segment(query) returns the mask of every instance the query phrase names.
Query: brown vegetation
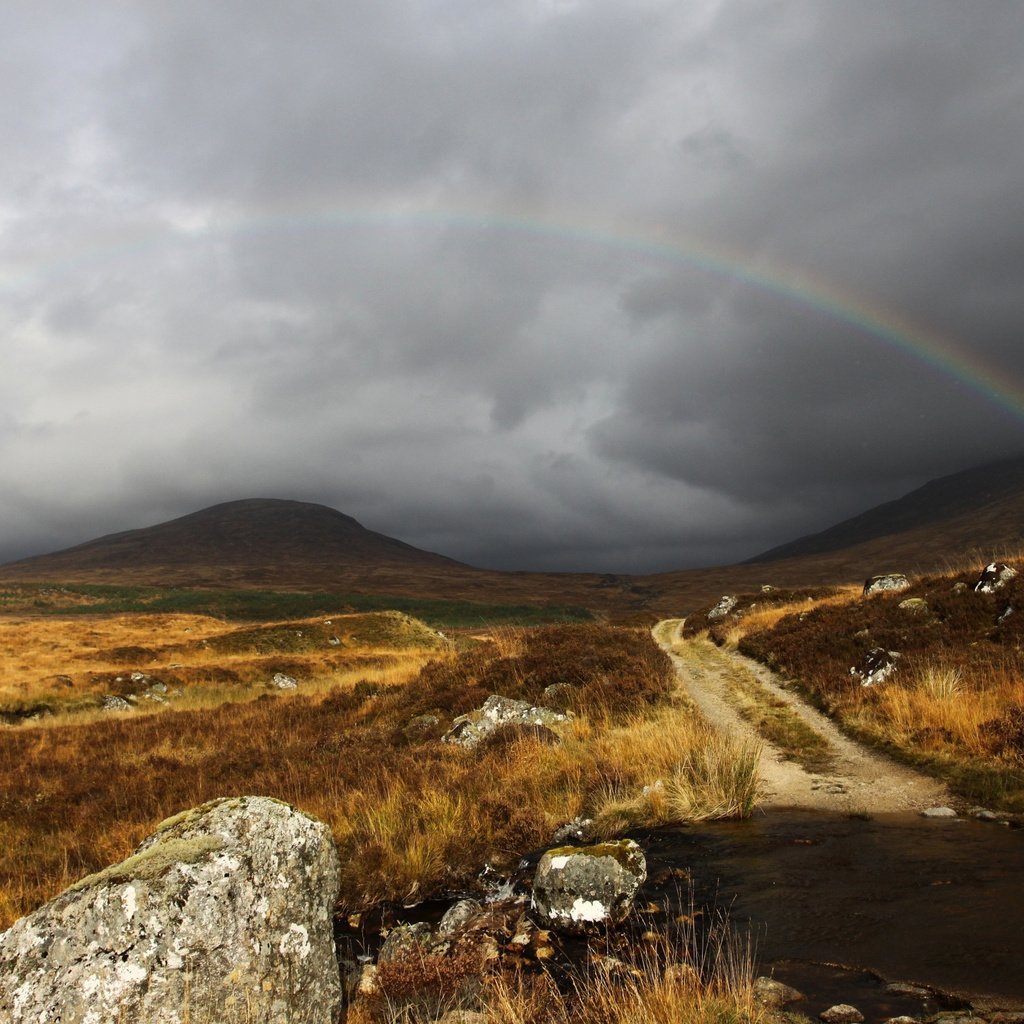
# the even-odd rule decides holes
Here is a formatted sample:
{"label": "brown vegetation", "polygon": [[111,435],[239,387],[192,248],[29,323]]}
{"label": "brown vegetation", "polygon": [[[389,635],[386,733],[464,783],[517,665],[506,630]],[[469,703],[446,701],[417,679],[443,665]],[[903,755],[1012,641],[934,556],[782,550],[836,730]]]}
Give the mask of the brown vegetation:
{"label": "brown vegetation", "polygon": [[[801,601],[765,610],[758,594],[743,597],[734,613],[711,624],[711,635],[718,643],[735,643],[739,649],[799,683],[816,702],[856,734],[935,771],[967,799],[1024,811],[1024,729],[1024,613],[1024,581],[1019,576],[993,595],[973,591],[981,568],[977,563],[968,569],[919,579],[906,591],[865,596],[850,590],[816,601]],[[885,681],[866,687],[852,671],[874,647],[899,653],[896,671]],[[706,610],[691,619],[691,632],[707,624]]]}
{"label": "brown vegetation", "polygon": [[[373,680],[282,693],[262,690],[257,698],[192,709],[165,708],[160,714],[112,713],[62,724],[29,723],[0,730],[0,928],[75,880],[122,858],[166,816],[213,798],[248,793],[282,798],[330,823],[343,857],[343,906],[360,909],[381,900],[407,901],[460,887],[472,888],[485,862],[502,869],[548,840],[554,827],[584,811],[597,817],[605,830],[647,820],[677,820],[688,807],[695,814],[749,810],[756,773],[751,762],[737,780],[746,795],[728,799],[710,790],[706,799],[697,791],[702,784],[722,785],[722,772],[701,771],[699,746],[713,739],[675,694],[672,666],[645,631],[592,626],[542,628],[501,644],[481,643],[459,654],[441,650],[408,685],[383,685]],[[467,750],[437,741],[454,716],[479,706],[490,692],[537,701],[553,681],[572,685],[567,705],[576,712],[554,746],[527,735],[483,750]],[[671,798],[665,801],[655,783],[662,778]]]}

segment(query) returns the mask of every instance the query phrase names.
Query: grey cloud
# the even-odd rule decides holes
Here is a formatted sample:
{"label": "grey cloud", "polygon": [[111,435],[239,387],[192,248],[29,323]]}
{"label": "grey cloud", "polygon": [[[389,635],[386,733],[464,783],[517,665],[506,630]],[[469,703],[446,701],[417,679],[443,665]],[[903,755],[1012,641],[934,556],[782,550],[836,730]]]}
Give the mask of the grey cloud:
{"label": "grey cloud", "polygon": [[[888,498],[937,475],[1024,450],[1019,329],[1024,313],[1024,228],[1016,212],[1024,181],[1024,71],[1018,58],[1024,11],[1016,2],[816,0],[483,5],[466,0],[280,3],[49,4],[0,14],[5,160],[0,170],[0,496],[0,557],[12,557],[257,493],[327,502],[386,532],[480,565],[640,572],[740,558]],[[873,318],[903,338],[881,337],[850,320]],[[984,394],[984,380],[1006,383],[1002,403]],[[936,364],[937,343],[953,363]]]}

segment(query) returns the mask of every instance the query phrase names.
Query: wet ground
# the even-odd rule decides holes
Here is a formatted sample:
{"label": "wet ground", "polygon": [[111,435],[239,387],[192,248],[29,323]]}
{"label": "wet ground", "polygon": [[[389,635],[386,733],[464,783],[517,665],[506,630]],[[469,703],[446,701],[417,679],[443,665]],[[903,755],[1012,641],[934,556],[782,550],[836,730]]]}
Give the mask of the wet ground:
{"label": "wet ground", "polygon": [[798,1009],[810,1015],[835,1002],[871,1001],[872,1006],[861,1006],[871,1020],[944,1008],[933,1000],[894,998],[881,980],[911,982],[965,998],[975,1004],[1024,1009],[1024,830],[973,820],[927,820],[912,814],[878,815],[867,821],[807,811],[773,811],[744,822],[718,823],[662,831],[645,842],[652,877],[667,867],[688,868],[697,901],[727,909],[734,923],[751,928],[756,936],[761,969],[813,996]]}

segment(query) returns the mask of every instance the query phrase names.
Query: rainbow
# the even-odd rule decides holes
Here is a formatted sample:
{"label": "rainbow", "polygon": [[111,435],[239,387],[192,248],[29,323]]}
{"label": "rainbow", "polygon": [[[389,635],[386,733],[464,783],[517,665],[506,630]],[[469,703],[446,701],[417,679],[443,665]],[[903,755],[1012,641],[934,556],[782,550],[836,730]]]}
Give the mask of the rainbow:
{"label": "rainbow", "polygon": [[936,332],[907,317],[800,271],[774,263],[769,267],[743,254],[697,239],[661,235],[533,217],[398,205],[393,207],[291,210],[285,213],[181,224],[132,242],[51,263],[0,282],[8,288],[44,277],[65,275],[82,266],[125,259],[152,248],[178,243],[194,243],[219,237],[329,226],[341,229],[361,227],[431,227],[511,234],[592,246],[694,269],[773,295],[855,329],[947,376],[1018,418],[1024,418],[1024,382],[1013,379],[1008,370],[985,361],[964,342]]}

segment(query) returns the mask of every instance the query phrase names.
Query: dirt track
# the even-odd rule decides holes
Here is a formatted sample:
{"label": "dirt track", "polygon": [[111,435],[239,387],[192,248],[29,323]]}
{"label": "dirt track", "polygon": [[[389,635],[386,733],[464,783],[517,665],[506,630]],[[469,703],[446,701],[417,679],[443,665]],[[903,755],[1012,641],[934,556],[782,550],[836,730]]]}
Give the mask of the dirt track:
{"label": "dirt track", "polygon": [[[940,782],[904,766],[845,737],[830,720],[788,691],[768,669],[739,655],[715,648],[705,641],[680,640],[678,634],[682,620],[664,620],[654,630],[655,639],[672,658],[680,680],[704,716],[715,725],[734,734],[747,736],[762,744],[760,807],[794,807],[857,813],[918,810],[933,806],[952,806],[953,798]],[[742,671],[771,697],[781,700],[829,745],[832,765],[821,774],[809,772],[758,736],[752,725],[739,714],[729,699],[729,675]]]}

